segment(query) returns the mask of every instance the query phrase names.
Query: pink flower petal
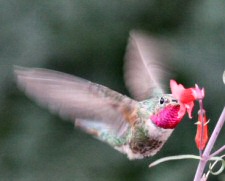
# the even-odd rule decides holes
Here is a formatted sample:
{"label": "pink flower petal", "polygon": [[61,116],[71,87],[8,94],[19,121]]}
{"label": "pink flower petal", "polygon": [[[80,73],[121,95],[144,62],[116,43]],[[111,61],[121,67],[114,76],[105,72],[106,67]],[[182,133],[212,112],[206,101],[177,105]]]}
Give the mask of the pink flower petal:
{"label": "pink flower petal", "polygon": [[[190,120],[192,117],[192,111],[194,106],[194,102],[193,101],[189,103],[190,104],[186,104],[187,112],[188,113]],[[187,106],[188,105],[188,108]]]}
{"label": "pink flower petal", "polygon": [[191,102],[195,100],[195,98],[193,94],[194,94],[194,89],[192,88],[187,88],[189,89],[184,89],[180,97],[180,101],[183,103],[187,103]]}
{"label": "pink flower petal", "polygon": [[182,93],[185,89],[183,86],[184,85],[179,84],[179,86],[175,80],[170,80],[170,85],[171,91],[173,95],[176,99],[179,99]]}
{"label": "pink flower petal", "polygon": [[186,112],[186,110],[190,118],[192,118],[192,115],[191,115],[194,105],[194,101],[197,100],[203,99],[205,94],[204,89],[200,89],[197,84],[196,84],[194,88],[187,88],[187,89],[181,84],[176,84],[178,83],[174,80],[170,80],[170,85],[171,91],[174,97],[175,98],[179,101],[180,107],[179,114],[178,112],[178,117],[182,117]]}
{"label": "pink flower petal", "polygon": [[180,109],[178,113],[178,118],[182,118],[186,112],[186,108],[184,104],[180,104]]}
{"label": "pink flower petal", "polygon": [[197,84],[196,84],[194,89],[193,87],[193,94],[195,98],[195,100],[199,100],[203,99],[205,95],[205,91],[204,88],[202,89],[199,88]]}

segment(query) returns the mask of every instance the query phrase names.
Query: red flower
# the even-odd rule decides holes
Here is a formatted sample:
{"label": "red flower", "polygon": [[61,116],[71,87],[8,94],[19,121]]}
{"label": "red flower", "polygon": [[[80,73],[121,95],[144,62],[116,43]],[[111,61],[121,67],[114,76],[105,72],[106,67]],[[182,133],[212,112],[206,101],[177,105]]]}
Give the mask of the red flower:
{"label": "red flower", "polygon": [[205,95],[204,89],[200,89],[196,84],[194,88],[189,88],[185,89],[183,85],[179,84],[174,80],[171,80],[170,83],[171,90],[173,95],[178,101],[180,105],[180,109],[178,113],[178,117],[183,117],[187,110],[187,112],[190,118],[192,118],[192,115],[191,115],[195,100],[199,100],[200,106],[201,111],[198,112],[198,116],[197,129],[195,140],[197,146],[200,151],[202,151],[205,147],[208,141],[208,136],[209,138],[208,131],[207,119],[206,117],[204,108],[203,110],[203,105],[202,101]]}
{"label": "red flower", "polygon": [[205,112],[203,109],[203,117],[200,111],[198,113],[198,122],[196,123],[197,125],[197,130],[195,140],[197,148],[202,151],[205,147],[208,141],[209,137],[208,128],[208,124]]}
{"label": "red flower", "polygon": [[194,107],[194,101],[196,100],[200,100],[204,98],[205,92],[204,94],[204,89],[200,89],[196,84],[194,88],[190,88],[186,89],[182,84],[176,84],[178,83],[174,80],[171,80],[170,82],[170,86],[173,96],[179,101],[180,105],[180,109],[178,115],[178,117],[182,117],[186,112],[186,110],[190,118],[192,118],[192,115],[191,115],[193,107]]}

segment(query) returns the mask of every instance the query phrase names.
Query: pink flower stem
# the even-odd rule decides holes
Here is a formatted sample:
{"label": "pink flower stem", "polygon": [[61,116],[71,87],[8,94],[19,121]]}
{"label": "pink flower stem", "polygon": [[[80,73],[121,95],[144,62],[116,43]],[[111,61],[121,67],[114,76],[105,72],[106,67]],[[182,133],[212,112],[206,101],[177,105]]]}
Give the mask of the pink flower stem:
{"label": "pink flower stem", "polygon": [[200,181],[200,180],[202,176],[207,162],[209,158],[210,153],[220,132],[222,127],[223,127],[225,120],[225,106],[220,117],[215,127],[213,132],[205,149],[202,155],[202,158],[199,162],[198,166],[194,179],[194,181]]}
{"label": "pink flower stem", "polygon": [[219,154],[225,150],[225,145],[223,146],[209,156],[209,158],[213,157]]}

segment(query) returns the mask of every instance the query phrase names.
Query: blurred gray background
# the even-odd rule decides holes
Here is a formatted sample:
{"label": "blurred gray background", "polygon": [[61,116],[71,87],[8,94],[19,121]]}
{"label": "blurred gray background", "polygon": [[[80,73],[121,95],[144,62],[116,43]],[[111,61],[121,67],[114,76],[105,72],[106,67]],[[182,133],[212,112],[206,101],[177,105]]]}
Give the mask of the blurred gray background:
{"label": "blurred gray background", "polygon": [[[180,154],[198,154],[194,140],[196,128],[194,124],[197,120],[197,103],[195,107],[194,117],[191,121],[186,117],[178,127],[161,151],[155,157],[142,160],[130,161],[123,155],[97,140],[77,129],[70,122],[64,121],[57,116],[38,106],[17,89],[13,75],[13,65],[48,68],[76,75],[107,86],[124,94],[129,95],[123,80],[123,61],[129,32],[133,29],[140,29],[158,36],[162,36],[170,42],[176,51],[172,60],[175,79],[188,87],[192,86],[196,83],[206,88],[206,96],[204,103],[207,114],[211,121],[209,125],[211,132],[223,108],[225,100],[225,86],[222,81],[222,74],[225,68],[225,1],[217,0],[141,0],[124,0],[120,1],[98,0],[66,0],[62,1],[56,0],[37,1],[23,0],[0,0],[0,7],[0,180],[9,181],[33,181],[50,180],[64,181],[68,180],[85,181],[178,181],[189,181],[193,179],[198,162],[194,160],[184,160],[165,163],[151,169],[147,168],[149,163],[164,156]],[[225,144],[225,131],[224,127],[213,150]],[[225,181],[225,172],[218,176],[211,176],[209,180],[218,181]]]}

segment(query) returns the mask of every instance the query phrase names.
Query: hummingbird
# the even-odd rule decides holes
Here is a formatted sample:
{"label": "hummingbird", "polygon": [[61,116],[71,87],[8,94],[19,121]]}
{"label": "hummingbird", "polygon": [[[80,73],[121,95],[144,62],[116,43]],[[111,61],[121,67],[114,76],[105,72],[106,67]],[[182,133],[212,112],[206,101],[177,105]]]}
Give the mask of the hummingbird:
{"label": "hummingbird", "polygon": [[165,88],[163,88],[163,82],[166,78],[166,72],[161,59],[166,58],[163,54],[166,50],[162,42],[150,36],[143,32],[133,31],[129,37],[124,66],[126,84],[133,98],[123,95],[104,86],[86,80],[79,77],[56,71],[39,68],[29,68],[14,66],[14,72],[18,87],[25,92],[25,94],[42,106],[46,107],[51,111],[59,114],[62,118],[70,120],[78,127],[102,141],[107,143],[120,152],[126,154],[129,159],[140,159],[155,155],[162,147],[176,127],[181,121],[183,117],[177,116],[181,106],[178,101],[171,94],[165,93]]}

